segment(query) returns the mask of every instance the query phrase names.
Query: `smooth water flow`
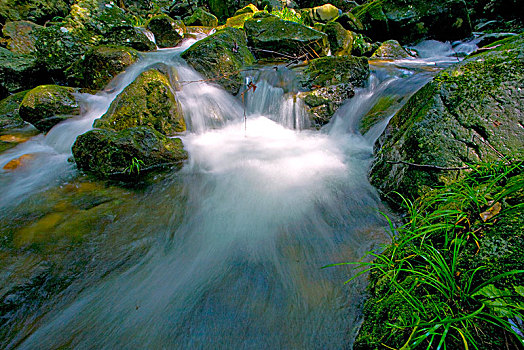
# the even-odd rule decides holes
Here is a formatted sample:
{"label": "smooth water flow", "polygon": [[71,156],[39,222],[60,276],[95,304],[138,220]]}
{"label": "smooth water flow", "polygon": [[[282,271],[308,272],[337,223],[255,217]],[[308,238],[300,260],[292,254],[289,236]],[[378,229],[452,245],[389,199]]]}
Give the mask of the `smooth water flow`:
{"label": "smooth water flow", "polygon": [[[106,276],[37,321],[27,337],[17,337],[10,346],[23,349],[68,347],[87,348],[155,348],[256,349],[265,348],[316,349],[350,349],[359,324],[364,280],[347,285],[342,284],[354,273],[348,267],[321,269],[326,264],[359,260],[366,251],[385,241],[384,220],[378,210],[384,210],[376,192],[366,179],[374,142],[385,126],[386,121],[373,127],[363,136],[358,133],[358,121],[384,96],[396,100],[384,114],[392,115],[412,93],[431,77],[431,71],[377,65],[368,86],[340,108],[329,125],[320,132],[305,130],[307,124],[303,104],[294,95],[296,88],[288,73],[276,72],[249,76],[258,88],[247,93],[245,102],[206,82],[178,57],[183,48],[150,53],[107,88],[112,91],[94,96],[85,96],[85,112],[80,118],[59,124],[46,137],[40,136],[0,156],[0,166],[10,158],[29,152],[42,154],[42,165],[37,162],[21,178],[0,173],[1,185],[12,199],[23,198],[25,189],[10,189],[16,184],[28,182],[28,191],[40,190],[75,174],[73,166],[66,162],[74,137],[90,128],[94,120],[104,113],[118,93],[148,67],[160,63],[175,66],[180,78],[178,96],[191,130],[182,138],[191,158],[183,169],[155,184],[142,200],[142,207],[160,205],[166,208],[153,220],[139,208],[128,217],[122,216],[104,232],[109,236],[126,229],[147,231],[155,243],[147,253],[129,268]],[[170,216],[168,208],[187,200],[182,221]],[[170,196],[170,188],[181,183],[183,195]],[[0,206],[8,206],[3,196]],[[244,125],[244,107],[248,119]]]}

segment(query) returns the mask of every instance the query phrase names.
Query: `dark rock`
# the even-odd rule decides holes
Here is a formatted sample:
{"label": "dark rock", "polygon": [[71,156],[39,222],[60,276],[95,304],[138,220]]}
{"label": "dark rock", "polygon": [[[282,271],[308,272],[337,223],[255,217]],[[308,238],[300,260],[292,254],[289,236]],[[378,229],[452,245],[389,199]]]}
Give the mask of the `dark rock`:
{"label": "dark rock", "polygon": [[185,26],[183,22],[179,20],[175,20],[170,17],[166,15],[158,15],[151,18],[145,27],[155,35],[156,43],[160,48],[175,47],[183,38],[185,30]]}
{"label": "dark rock", "polygon": [[37,39],[35,31],[43,27],[28,21],[15,21],[13,22],[7,22],[2,29],[2,33],[7,39],[7,48],[14,53],[25,54],[30,54],[35,52],[36,50],[35,44]]}
{"label": "dark rock", "polygon": [[422,0],[392,0],[388,1],[378,0],[373,0],[355,8],[351,11],[364,27],[364,33],[375,40],[383,41],[393,38],[397,39],[400,43],[405,44],[426,38],[430,38],[445,41],[465,38],[471,35],[472,29],[465,1],[459,0],[447,0],[436,2],[430,2]]}
{"label": "dark rock", "polygon": [[362,32],[364,29],[363,24],[350,12],[346,12],[339,16],[335,21],[339,23],[347,30],[353,31],[356,32]]}
{"label": "dark rock", "polygon": [[72,147],[73,156],[79,169],[103,178],[117,178],[123,180],[133,180],[138,176],[154,169],[169,166],[180,165],[188,157],[181,140],[177,138],[171,139],[147,127],[133,127],[118,132],[111,130],[95,129],[79,136]]}
{"label": "dark rock", "polygon": [[460,175],[458,171],[443,171],[406,165],[402,162],[441,167],[459,167],[481,161],[496,161],[503,155],[505,159],[523,159],[524,121],[522,112],[524,108],[524,91],[521,87],[524,74],[524,34],[515,38],[506,39],[496,43],[497,48],[471,57],[439,73],[434,79],[415,94],[391,120],[385,132],[378,140],[376,157],[370,173],[371,182],[384,194],[395,190],[408,197],[415,197],[423,193],[429,188],[446,183]]}
{"label": "dark rock", "polygon": [[327,39],[327,35],[311,28],[297,23],[283,20],[275,16],[254,14],[253,18],[246,21],[244,25],[249,45],[252,47],[257,57],[264,58],[275,58],[280,59],[285,58],[300,57],[306,54],[312,57],[325,56],[330,48]]}
{"label": "dark rock", "polygon": [[118,131],[132,127],[143,126],[148,126],[165,135],[171,136],[186,130],[186,126],[181,107],[174,94],[167,77],[157,70],[153,69],[143,73],[131,84],[122,91],[113,102],[107,112],[99,119],[95,121],[94,126],[98,128],[112,129]]}
{"label": "dark rock", "polygon": [[4,131],[8,129],[11,129],[23,127],[25,124],[24,120],[19,116],[19,108],[22,101],[27,92],[28,91],[23,91],[12,95],[0,101],[0,131]]}
{"label": "dark rock", "polygon": [[184,18],[185,25],[190,26],[198,26],[215,27],[218,25],[218,21],[217,17],[201,8],[196,9],[191,16]]}
{"label": "dark rock", "polygon": [[374,58],[395,59],[399,59],[412,57],[399,43],[398,41],[394,40],[389,40],[382,43],[379,48],[375,51],[371,57]]}
{"label": "dark rock", "polygon": [[342,83],[350,83],[357,87],[363,86],[370,74],[368,60],[362,57],[346,56],[335,57],[329,56],[312,60],[304,72],[302,83],[305,87],[309,89],[317,87],[325,87],[330,85],[334,85]]}
{"label": "dark rock", "polygon": [[20,117],[25,121],[30,123],[38,129],[45,132],[49,131],[52,127],[60,122],[73,116],[79,114],[80,110],[78,103],[73,93],[78,91],[69,87],[65,87],[54,85],[41,85],[27,92],[20,105],[19,112]]}
{"label": "dark rock", "polygon": [[105,35],[102,41],[103,44],[123,46],[130,47],[139,51],[152,51],[156,49],[155,43],[150,40],[145,33],[145,29],[143,28],[135,27],[127,25],[112,27]]}
{"label": "dark rock", "polygon": [[201,40],[193,45],[182,54],[182,57],[195,69],[209,79],[216,78],[216,82],[220,84],[227,90],[233,94],[238,92],[243,83],[243,79],[240,71],[243,67],[253,64],[255,60],[252,54],[247,47],[245,34],[242,30],[234,28],[226,28]]}
{"label": "dark rock", "polygon": [[67,71],[68,77],[68,81],[72,85],[97,90],[104,88],[114,77],[126,69],[130,65],[136,62],[139,56],[138,52],[132,48],[120,46],[97,46],[92,48]]}
{"label": "dark rock", "polygon": [[47,80],[43,75],[35,57],[31,55],[27,55],[17,54],[3,48],[0,48],[0,97],[6,97],[8,94],[31,88],[38,84],[38,80]]}
{"label": "dark rock", "polygon": [[332,55],[336,56],[347,55],[351,54],[353,42],[353,37],[350,31],[346,30],[340,23],[336,22],[330,22],[324,27],[324,32],[327,34],[331,52]]}
{"label": "dark rock", "polygon": [[328,123],[333,115],[344,102],[355,95],[354,89],[352,83],[342,83],[340,84],[332,85],[316,89],[313,91],[300,93],[299,97],[303,99],[305,104],[314,128],[319,129],[324,125]]}
{"label": "dark rock", "polygon": [[480,49],[491,44],[496,41],[498,41],[507,38],[513,37],[517,35],[518,34],[512,33],[489,33],[481,36],[479,39],[480,40],[477,45]]}

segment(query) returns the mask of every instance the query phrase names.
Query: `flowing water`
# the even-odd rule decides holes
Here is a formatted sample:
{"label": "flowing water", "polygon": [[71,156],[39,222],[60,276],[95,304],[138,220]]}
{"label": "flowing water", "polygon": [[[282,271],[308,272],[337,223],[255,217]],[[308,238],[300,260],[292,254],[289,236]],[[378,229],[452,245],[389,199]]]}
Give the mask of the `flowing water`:
{"label": "flowing water", "polygon": [[[10,334],[8,346],[24,349],[69,347],[84,348],[161,348],[258,349],[262,348],[329,349],[351,348],[359,324],[364,280],[343,284],[354,272],[346,267],[321,269],[326,264],[358,260],[368,251],[386,240],[385,221],[378,210],[386,210],[367,178],[374,143],[396,110],[441,67],[453,62],[449,58],[437,61],[428,58],[406,62],[377,62],[367,86],[338,110],[330,124],[320,131],[309,130],[303,103],[295,97],[298,87],[292,70],[282,67],[261,68],[246,76],[246,84],[253,81],[258,89],[246,92],[244,103],[217,87],[201,81],[202,77],[184,63],[179,54],[192,43],[188,42],[182,47],[148,54],[98,95],[83,95],[83,116],[59,124],[45,136],[40,135],[0,155],[0,169],[11,160],[28,153],[35,156],[27,166],[16,172],[0,171],[2,217],[10,215],[27,201],[27,195],[37,196],[74,180],[78,175],[73,165],[67,161],[76,136],[90,129],[93,121],[105,112],[114,98],[143,71],[160,63],[177,68],[180,88],[177,92],[190,129],[182,138],[191,158],[182,170],[162,177],[138,195],[138,203],[115,216],[101,231],[101,238],[139,232],[149,243],[145,251],[123,267],[87,281],[78,288],[66,288],[48,302],[46,310],[31,318],[17,335]],[[381,112],[383,118],[363,135],[358,132],[360,120],[384,97],[391,101]]]}

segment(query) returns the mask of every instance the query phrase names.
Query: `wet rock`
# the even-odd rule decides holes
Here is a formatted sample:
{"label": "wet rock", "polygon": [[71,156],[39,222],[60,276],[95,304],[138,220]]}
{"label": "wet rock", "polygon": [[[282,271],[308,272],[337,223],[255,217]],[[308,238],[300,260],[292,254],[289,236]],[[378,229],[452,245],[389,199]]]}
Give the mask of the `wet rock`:
{"label": "wet rock", "polygon": [[71,85],[97,90],[104,88],[115,76],[122,72],[130,65],[134,63],[138,60],[139,55],[137,51],[131,48],[122,46],[97,46],[92,48],[67,71],[68,81]]}
{"label": "wet rock", "polygon": [[2,33],[7,39],[7,48],[12,52],[22,54],[30,54],[35,52],[36,50],[35,44],[37,39],[36,35],[36,31],[42,27],[34,23],[27,21],[16,21],[12,22],[7,22],[2,29]]}
{"label": "wet rock", "polygon": [[332,85],[316,89],[313,91],[300,93],[299,97],[303,99],[310,117],[313,127],[319,129],[324,125],[328,123],[333,115],[344,102],[355,95],[354,88],[351,83],[342,83],[340,84]]}
{"label": "wet rock", "polygon": [[249,14],[249,13],[253,14],[259,11],[257,7],[255,5],[251,4],[250,4],[238,10],[234,13],[234,16],[236,16],[244,14]]}
{"label": "wet rock", "polygon": [[353,43],[353,36],[350,31],[346,30],[340,23],[336,22],[330,22],[324,27],[324,32],[327,34],[330,48],[332,55],[336,56],[347,55],[351,54],[352,47]]}
{"label": "wet rock", "polygon": [[107,112],[99,119],[95,121],[94,126],[98,128],[112,129],[118,131],[131,127],[144,126],[148,126],[165,135],[171,136],[186,130],[186,126],[181,107],[174,94],[168,78],[157,70],[153,69],[143,73],[131,84],[122,91],[113,102]]}
{"label": "wet rock", "polygon": [[19,116],[19,107],[24,97],[28,91],[23,91],[12,95],[0,101],[0,132],[10,129],[19,128],[24,126],[25,124],[24,120]]}
{"label": "wet rock", "polygon": [[114,45],[130,47],[136,50],[141,51],[152,51],[156,49],[155,43],[151,41],[145,33],[145,29],[127,25],[120,26],[114,27],[107,31],[102,42],[103,44],[110,45]]}
{"label": "wet rock", "polygon": [[221,85],[228,91],[235,95],[243,84],[243,79],[240,70],[244,67],[253,64],[255,60],[252,54],[247,47],[245,34],[242,30],[234,28],[226,28],[205,38],[194,44],[181,55],[192,67],[207,78],[213,80]]}
{"label": "wet rock", "polygon": [[395,40],[389,40],[382,43],[378,49],[373,53],[372,58],[395,59],[399,59],[413,57]]}
{"label": "wet rock", "polygon": [[155,35],[156,43],[160,48],[174,47],[178,45],[183,38],[185,31],[185,26],[183,22],[179,20],[175,20],[170,17],[166,15],[158,15],[151,18],[146,25],[146,28],[152,32]]}
{"label": "wet rock", "polygon": [[141,174],[157,168],[179,165],[187,158],[187,153],[184,149],[180,138],[170,139],[148,127],[136,127],[118,131],[99,129],[92,130],[78,137],[72,148],[74,158],[79,169],[103,178],[116,178],[124,180],[132,180]]}
{"label": "wet rock", "polygon": [[287,59],[307,55],[311,57],[325,56],[329,49],[327,35],[311,28],[297,23],[283,20],[275,16],[262,13],[256,14],[250,19],[245,22],[244,26],[249,44],[257,57],[262,58],[266,58]]}
{"label": "wet rock", "polygon": [[200,26],[215,27],[218,25],[218,21],[217,17],[201,8],[196,9],[191,16],[184,18],[184,22],[186,26]]}
{"label": "wet rock", "polygon": [[8,94],[31,88],[35,86],[39,80],[45,80],[48,78],[43,75],[35,57],[30,55],[17,54],[3,48],[0,48],[0,97],[6,97]]}
{"label": "wet rock", "polygon": [[392,119],[385,132],[378,140],[376,157],[370,173],[371,182],[384,194],[395,191],[412,198],[423,193],[428,189],[448,182],[461,174],[457,171],[443,171],[407,165],[406,163],[443,167],[459,167],[481,161],[496,161],[503,155],[507,159],[522,159],[524,155],[522,140],[524,140],[524,121],[522,112],[524,108],[524,91],[520,88],[524,73],[524,66],[522,58],[524,54],[524,35],[520,34],[516,39],[506,39],[495,44],[500,45],[495,49],[471,57],[441,72],[429,83],[416,93]]}
{"label": "wet rock", "polygon": [[19,108],[19,114],[22,119],[36,127],[37,129],[45,132],[49,131],[52,127],[60,122],[73,116],[79,114],[80,110],[78,103],[74,95],[77,90],[73,88],[54,85],[42,85],[30,90],[24,97]]}
{"label": "wet rock", "polygon": [[4,165],[3,169],[5,170],[12,171],[21,168],[25,167],[35,156],[32,154],[25,154],[23,155],[10,161]]}
{"label": "wet rock", "polygon": [[302,85],[308,89],[322,87],[344,83],[350,83],[357,87],[362,86],[370,74],[368,60],[362,57],[346,56],[335,57],[331,56],[316,59],[311,61],[305,71],[302,80]]}
{"label": "wet rock", "polygon": [[439,2],[431,2],[420,0],[392,0],[388,1],[374,0],[357,7],[351,11],[364,27],[364,33],[375,40],[383,41],[394,38],[404,45],[425,38],[430,38],[445,41],[465,38],[471,35],[472,29],[465,1],[457,0],[447,0]]}

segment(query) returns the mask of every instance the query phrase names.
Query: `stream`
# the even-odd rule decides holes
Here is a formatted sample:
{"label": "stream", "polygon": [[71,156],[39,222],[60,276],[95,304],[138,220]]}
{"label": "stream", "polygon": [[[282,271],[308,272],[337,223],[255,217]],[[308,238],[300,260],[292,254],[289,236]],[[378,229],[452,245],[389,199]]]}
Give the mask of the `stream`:
{"label": "stream", "polygon": [[[3,347],[24,349],[87,348],[274,349],[351,349],[360,322],[365,278],[344,284],[355,272],[349,267],[321,268],[327,264],[360,260],[368,251],[387,241],[387,222],[380,212],[388,212],[366,177],[372,159],[373,145],[401,105],[441,69],[457,61],[456,52],[472,52],[474,43],[452,45],[426,41],[417,48],[423,59],[371,62],[372,73],[367,83],[337,111],[331,122],[319,131],[311,130],[302,102],[294,97],[297,88],[294,70],[283,67],[263,67],[246,74],[246,83],[255,82],[257,90],[246,94],[245,109],[240,99],[207,82],[179,57],[194,41],[186,41],[181,47],[148,53],[97,95],[81,94],[82,115],[55,126],[47,135],[38,135],[0,155],[0,167],[23,155],[32,154],[31,162],[18,171],[0,170],[0,222],[7,223],[13,244],[39,240],[37,248],[23,252],[18,266],[35,266],[48,272],[49,257],[64,254],[58,233],[50,244],[39,235],[44,223],[55,227],[70,217],[57,204],[41,215],[24,221],[22,227],[39,227],[34,231],[9,225],[45,202],[48,194],[72,187],[90,197],[101,188],[106,191],[113,186],[82,178],[80,187],[76,167],[68,160],[76,136],[91,129],[93,121],[105,113],[116,96],[142,72],[159,64],[176,67],[180,82],[179,98],[188,124],[188,132],[181,137],[191,158],[180,171],[158,176],[156,181],[140,189],[118,189],[112,202],[96,203],[95,209],[107,204],[106,210],[76,209],[78,213],[89,213],[90,220],[97,220],[96,213],[105,219],[103,226],[98,220],[73,246],[87,247],[72,252],[63,265],[85,256],[85,261],[76,271],[73,279],[57,288],[55,295],[44,295],[36,307],[16,311],[5,306],[22,294],[13,292],[15,285],[33,280],[36,272],[18,280],[5,264],[0,266],[3,304],[0,325]],[[359,131],[362,118],[384,98],[391,102],[379,110],[381,119],[362,136]],[[96,272],[98,266],[104,266],[104,272]]]}

